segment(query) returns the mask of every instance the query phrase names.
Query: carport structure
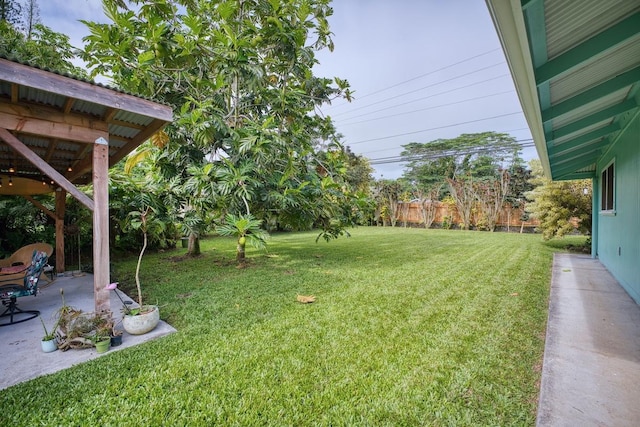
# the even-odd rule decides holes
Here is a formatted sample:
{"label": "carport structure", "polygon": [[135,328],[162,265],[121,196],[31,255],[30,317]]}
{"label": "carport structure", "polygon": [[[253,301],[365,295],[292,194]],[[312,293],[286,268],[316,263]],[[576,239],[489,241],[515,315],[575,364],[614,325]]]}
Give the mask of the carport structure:
{"label": "carport structure", "polygon": [[[109,309],[109,291],[103,288],[109,281],[109,230],[108,169],[172,120],[172,111],[170,107],[104,86],[48,71],[0,57],[0,194],[22,196],[38,207],[55,220],[56,240],[55,247],[57,272],[64,272],[64,228],[65,202],[67,192],[93,213],[93,255],[95,311],[100,312]],[[46,193],[55,192],[55,208],[52,212],[31,196]],[[77,187],[92,183],[93,197],[88,196]]]}

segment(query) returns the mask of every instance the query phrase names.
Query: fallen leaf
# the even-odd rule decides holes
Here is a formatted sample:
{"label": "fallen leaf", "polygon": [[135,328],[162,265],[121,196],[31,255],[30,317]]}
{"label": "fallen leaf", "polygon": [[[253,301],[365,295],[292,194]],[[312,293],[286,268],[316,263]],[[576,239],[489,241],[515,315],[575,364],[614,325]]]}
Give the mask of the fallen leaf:
{"label": "fallen leaf", "polygon": [[311,303],[315,302],[316,298],[315,296],[311,295],[307,296],[303,295],[297,295],[296,300],[301,303]]}

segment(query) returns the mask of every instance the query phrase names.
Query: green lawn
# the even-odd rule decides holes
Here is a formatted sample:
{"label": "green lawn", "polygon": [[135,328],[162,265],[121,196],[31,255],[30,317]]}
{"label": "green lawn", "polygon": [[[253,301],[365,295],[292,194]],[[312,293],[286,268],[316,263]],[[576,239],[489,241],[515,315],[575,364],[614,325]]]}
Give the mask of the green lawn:
{"label": "green lawn", "polygon": [[[214,238],[203,241],[203,257],[183,260],[184,249],[144,256],[142,274],[148,302],[159,302],[163,318],[180,332],[137,347],[108,354],[94,361],[0,391],[0,418],[6,425],[244,425],[377,425],[400,426],[433,425],[534,425],[545,330],[552,252],[559,248],[543,244],[539,235],[390,228],[361,228],[353,229],[351,238],[315,243],[315,233],[277,234],[271,239],[268,254],[247,250],[251,261],[246,269],[235,268],[233,240]],[[294,302],[297,294],[316,295],[317,303],[305,305]],[[133,271],[135,259],[117,263],[117,271]]]}

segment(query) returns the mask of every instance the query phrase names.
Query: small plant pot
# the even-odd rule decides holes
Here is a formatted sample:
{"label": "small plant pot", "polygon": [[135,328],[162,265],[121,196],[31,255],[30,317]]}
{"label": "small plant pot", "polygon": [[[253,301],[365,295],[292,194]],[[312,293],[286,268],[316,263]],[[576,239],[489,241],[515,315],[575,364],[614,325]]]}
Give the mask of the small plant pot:
{"label": "small plant pot", "polygon": [[134,315],[125,314],[122,324],[125,331],[132,335],[138,335],[146,333],[152,330],[156,327],[160,319],[158,306],[145,306],[143,308],[143,313]]}
{"label": "small plant pot", "polygon": [[99,341],[95,343],[95,345],[97,353],[104,353],[108,351],[110,347],[110,339],[104,339],[106,340]]}
{"label": "small plant pot", "polygon": [[112,336],[110,339],[110,343],[111,347],[115,347],[121,345],[122,343],[122,335],[118,335],[116,336]]}
{"label": "small plant pot", "polygon": [[42,340],[41,343],[42,351],[46,353],[49,353],[57,350],[58,349],[57,344],[57,339],[53,338],[55,339],[49,340]]}

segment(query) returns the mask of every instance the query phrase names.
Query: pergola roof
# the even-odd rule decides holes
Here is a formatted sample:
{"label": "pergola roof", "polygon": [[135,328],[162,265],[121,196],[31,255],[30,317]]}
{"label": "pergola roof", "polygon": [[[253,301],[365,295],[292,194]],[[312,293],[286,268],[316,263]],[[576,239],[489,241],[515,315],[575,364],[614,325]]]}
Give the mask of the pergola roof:
{"label": "pergola roof", "polygon": [[[0,179],[2,183],[0,194],[12,194],[24,196],[56,221],[56,267],[59,273],[64,271],[64,212],[67,191],[93,212],[93,254],[95,311],[99,313],[110,309],[109,291],[104,286],[109,283],[109,240],[108,169],[173,119],[171,107],[109,88],[37,68],[0,57]],[[30,195],[55,190],[55,212],[50,211]],[[93,198],[78,189],[77,184],[93,183]]]}
{"label": "pergola roof", "polygon": [[[77,185],[91,183],[93,142],[101,137],[108,138],[109,167],[113,165],[173,119],[171,107],[93,83],[47,71],[0,57],[0,127],[8,130],[31,151],[69,181]],[[36,165],[0,139],[0,175],[3,185],[0,189],[0,194],[33,194],[53,191],[52,177],[46,176]],[[10,176],[14,185],[7,186]]]}
{"label": "pergola roof", "polygon": [[633,0],[604,1],[600,0],[585,0],[573,2],[546,0],[522,0],[516,1],[486,0],[504,49],[516,86],[520,100],[546,174],[553,179],[594,178],[596,171],[596,162],[614,141],[628,122],[638,111],[640,103],[640,2]]}

